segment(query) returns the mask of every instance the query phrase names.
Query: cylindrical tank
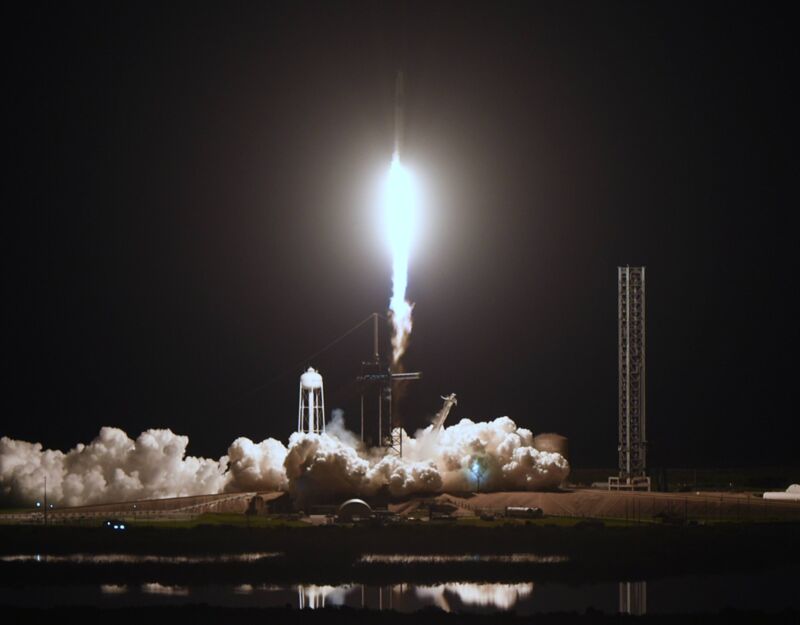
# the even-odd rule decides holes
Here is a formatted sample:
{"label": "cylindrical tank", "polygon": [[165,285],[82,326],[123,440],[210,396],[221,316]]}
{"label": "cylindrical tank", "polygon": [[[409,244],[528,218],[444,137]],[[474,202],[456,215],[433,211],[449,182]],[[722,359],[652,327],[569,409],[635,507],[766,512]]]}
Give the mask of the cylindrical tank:
{"label": "cylindrical tank", "polygon": [[298,420],[297,431],[312,434],[325,433],[325,415],[323,381],[322,375],[310,366],[300,377]]}
{"label": "cylindrical tank", "polygon": [[317,371],[310,367],[301,376],[301,384],[304,389],[317,389],[322,387],[322,376]]}
{"label": "cylindrical tank", "polygon": [[533,447],[538,451],[558,453],[568,460],[568,439],[561,435],[554,433],[543,433],[534,437],[533,442]]}

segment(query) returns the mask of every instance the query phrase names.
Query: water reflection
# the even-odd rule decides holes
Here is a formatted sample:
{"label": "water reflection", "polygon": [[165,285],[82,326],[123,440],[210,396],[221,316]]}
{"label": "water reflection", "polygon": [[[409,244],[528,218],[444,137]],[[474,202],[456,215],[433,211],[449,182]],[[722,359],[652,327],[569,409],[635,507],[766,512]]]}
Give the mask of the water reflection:
{"label": "water reflection", "polygon": [[606,582],[584,585],[557,583],[535,584],[529,581],[520,583],[476,583],[445,577],[443,582],[434,584],[400,583],[386,586],[360,585],[267,584],[253,580],[248,583],[195,583],[176,585],[164,578],[150,577],[145,584],[123,584],[109,578],[104,584],[88,584],[0,586],[0,605],[47,607],[97,605],[108,607],[163,605],[182,605],[200,602],[215,606],[265,608],[286,606],[306,608],[346,605],[353,608],[391,609],[407,613],[433,607],[448,611],[465,613],[501,611],[514,611],[518,614],[565,612],[583,612],[590,609],[611,613],[648,614],[716,612],[726,606],[738,609],[775,611],[800,608],[800,593],[796,592],[798,578],[796,569],[778,569],[754,573],[737,573],[658,579],[645,582]]}
{"label": "water reflection", "polygon": [[530,553],[516,553],[518,554],[496,555],[454,554],[365,554],[360,558],[359,563],[366,564],[419,564],[433,564],[478,563],[535,563],[540,564],[563,563],[569,560],[567,556],[559,555],[542,555]]}
{"label": "water reflection", "polygon": [[189,596],[189,590],[187,587],[170,585],[163,585],[156,582],[151,583],[143,584],[141,588],[143,593],[156,595],[179,596]]}
{"label": "water reflection", "polygon": [[620,582],[619,587],[619,613],[623,614],[638,615],[645,615],[647,612],[647,582],[641,581],[639,582]]}
{"label": "water reflection", "polygon": [[448,612],[456,608],[492,608],[502,610],[512,610],[520,600],[528,597],[533,593],[534,583],[509,584],[505,583],[480,583],[453,582],[435,585],[400,584],[378,587],[351,584],[337,586],[297,585],[297,607],[311,609],[344,605],[381,610],[394,609],[409,611],[428,606],[435,606]]}
{"label": "water reflection", "polygon": [[341,606],[345,604],[345,599],[348,593],[353,587],[349,585],[332,586],[326,585],[321,586],[313,585],[297,585],[298,599],[298,607],[302,609],[307,608],[311,609],[320,608],[327,606]]}
{"label": "water reflection", "polygon": [[449,583],[432,586],[416,586],[415,591],[418,598],[431,601],[438,607],[447,612],[451,612],[451,602],[453,597],[457,597],[461,604],[468,606],[490,607],[502,610],[512,610],[520,600],[531,595],[534,587],[533,583],[508,584],[502,583]]}
{"label": "water reflection", "polygon": [[5,555],[0,556],[0,562],[39,562],[79,564],[175,564],[228,563],[248,563],[257,561],[267,558],[275,558],[284,554],[277,552],[256,552],[254,553],[167,556],[157,555],[104,554],[30,555],[32,554]]}

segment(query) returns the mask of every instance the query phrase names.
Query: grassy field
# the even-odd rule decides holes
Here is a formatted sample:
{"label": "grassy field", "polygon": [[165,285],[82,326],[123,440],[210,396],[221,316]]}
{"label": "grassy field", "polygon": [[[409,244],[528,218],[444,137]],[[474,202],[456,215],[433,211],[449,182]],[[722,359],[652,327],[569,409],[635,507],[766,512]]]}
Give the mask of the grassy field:
{"label": "grassy field", "polygon": [[26,508],[0,508],[0,515],[5,514],[22,514],[34,512],[39,512],[40,510],[28,507]]}
{"label": "grassy field", "polygon": [[301,521],[288,519],[262,516],[250,516],[242,514],[226,513],[205,513],[191,519],[185,520],[164,520],[130,519],[133,524],[149,527],[161,528],[190,529],[200,527],[211,527],[250,528],[257,529],[290,527],[295,528],[312,528],[310,524]]}

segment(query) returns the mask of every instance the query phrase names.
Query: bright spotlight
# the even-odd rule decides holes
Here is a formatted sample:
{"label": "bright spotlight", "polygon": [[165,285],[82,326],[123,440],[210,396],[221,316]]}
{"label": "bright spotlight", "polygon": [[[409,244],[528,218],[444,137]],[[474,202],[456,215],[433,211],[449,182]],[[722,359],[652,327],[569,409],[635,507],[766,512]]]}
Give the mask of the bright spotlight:
{"label": "bright spotlight", "polygon": [[479,458],[474,458],[469,466],[469,470],[476,479],[476,491],[480,491],[480,485],[481,479],[485,473],[485,469],[484,462]]}

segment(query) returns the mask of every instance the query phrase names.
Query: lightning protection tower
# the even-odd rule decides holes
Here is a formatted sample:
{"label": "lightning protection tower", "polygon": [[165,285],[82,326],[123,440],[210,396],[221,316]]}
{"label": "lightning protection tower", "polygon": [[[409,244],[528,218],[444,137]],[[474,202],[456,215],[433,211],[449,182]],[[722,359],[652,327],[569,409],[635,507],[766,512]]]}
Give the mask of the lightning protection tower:
{"label": "lightning protection tower", "polygon": [[310,367],[300,376],[298,422],[297,431],[300,432],[320,434],[325,432],[325,422],[324,393],[322,376],[314,369]]}
{"label": "lightning protection tower", "polygon": [[627,267],[618,267],[618,406],[619,412],[618,429],[619,443],[618,447],[619,475],[609,479],[609,488],[650,489],[650,480],[646,474],[646,460],[645,349],[645,267]]}

